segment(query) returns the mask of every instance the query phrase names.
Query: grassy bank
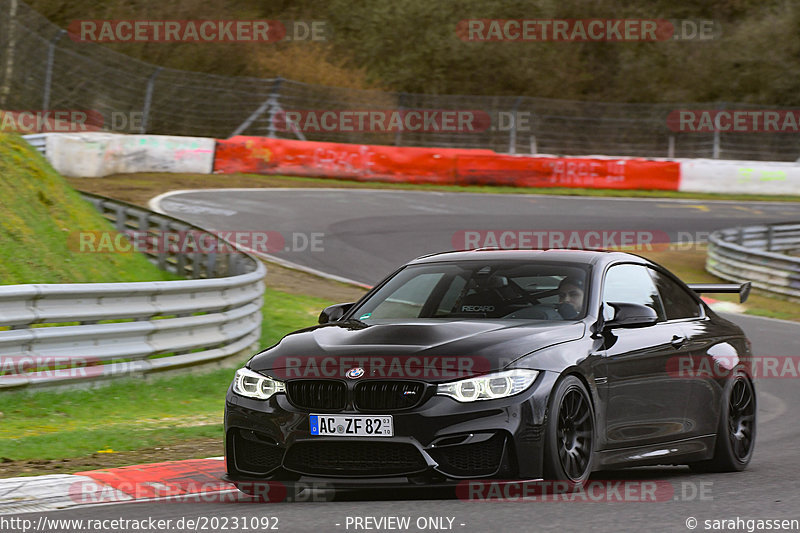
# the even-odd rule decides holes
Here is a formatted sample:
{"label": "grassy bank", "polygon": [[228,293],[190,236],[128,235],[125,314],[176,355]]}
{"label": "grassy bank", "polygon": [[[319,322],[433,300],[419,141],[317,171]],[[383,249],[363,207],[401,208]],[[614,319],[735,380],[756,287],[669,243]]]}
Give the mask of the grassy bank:
{"label": "grassy bank", "polygon": [[152,265],[144,256],[136,253],[83,253],[76,251],[79,232],[98,231],[113,231],[113,227],[87,202],[25,141],[17,135],[0,133],[0,211],[0,284],[148,281],[176,279]]}

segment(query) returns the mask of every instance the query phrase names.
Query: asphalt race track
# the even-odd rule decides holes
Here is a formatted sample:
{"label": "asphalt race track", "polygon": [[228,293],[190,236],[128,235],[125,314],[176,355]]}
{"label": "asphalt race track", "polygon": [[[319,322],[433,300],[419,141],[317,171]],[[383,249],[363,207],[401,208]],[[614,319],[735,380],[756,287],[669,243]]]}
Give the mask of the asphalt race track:
{"label": "asphalt race track", "polygon": [[[467,231],[492,230],[496,236],[503,230],[530,231],[610,230],[652,232],[657,240],[686,242],[690,235],[704,240],[709,231],[736,226],[800,219],[800,207],[790,203],[761,203],[643,200],[543,196],[448,193],[425,191],[395,191],[323,189],[245,190],[202,191],[165,195],[152,202],[166,213],[209,229],[244,231],[276,231],[282,234],[287,248],[272,254],[281,259],[372,285],[402,264],[420,255],[457,248],[453,240]],[[323,253],[303,249],[304,237],[292,243],[292,235],[322,234]]]}
{"label": "asphalt race track", "polygon": [[[187,192],[160,199],[160,210],[209,229],[281,232],[290,250],[275,251],[277,258],[371,285],[404,262],[424,253],[453,249],[453,235],[466,230],[632,230],[662,232],[672,240],[687,241],[687,234],[729,227],[777,221],[800,220],[797,204],[616,199],[362,190],[268,190]],[[655,502],[475,502],[438,498],[436,494],[420,491],[405,495],[375,492],[340,495],[341,502],[312,501],[269,504],[201,503],[144,503],[95,506],[45,513],[56,518],[231,517],[276,516],[280,531],[367,531],[366,527],[354,528],[353,517],[411,517],[409,531],[418,531],[417,520],[424,517],[446,517],[443,527],[428,527],[425,531],[690,531],[689,517],[697,519],[696,531],[709,530],[704,520],[769,519],[800,518],[800,443],[800,379],[771,379],[757,380],[759,416],[755,455],[746,472],[730,474],[693,474],[685,467],[644,468],[593,475],[596,480],[654,480],[670,484],[675,491],[672,500]],[[746,316],[729,316],[746,330],[758,355],[800,355],[799,324]],[[324,251],[291,250],[294,234],[321,233]]]}

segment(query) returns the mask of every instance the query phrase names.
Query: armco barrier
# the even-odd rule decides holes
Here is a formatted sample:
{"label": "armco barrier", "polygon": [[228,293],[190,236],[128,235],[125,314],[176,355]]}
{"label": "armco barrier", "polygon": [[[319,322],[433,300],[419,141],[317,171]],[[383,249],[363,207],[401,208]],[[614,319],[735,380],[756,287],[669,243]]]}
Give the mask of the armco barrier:
{"label": "armco barrier", "polygon": [[[0,388],[93,382],[114,377],[126,377],[219,361],[232,355],[248,353],[256,348],[260,335],[265,269],[263,263],[244,253],[218,254],[167,249],[152,252],[150,259],[164,269],[198,279],[153,282],[19,285],[0,286],[0,325],[11,328],[0,333]],[[94,195],[86,196],[121,231],[128,229],[153,232],[203,231],[181,221],[134,206]],[[72,325],[33,326],[76,322]]]}
{"label": "armco barrier", "polygon": [[23,138],[35,149],[43,156],[46,158],[47,156],[46,149],[47,137],[51,134],[31,134],[27,135],[23,135]]}
{"label": "armco barrier", "polygon": [[[45,134],[45,151],[47,158],[56,170],[63,175],[71,177],[100,177],[120,173],[151,172],[211,173],[213,166],[215,142],[213,139],[193,137],[178,137],[151,135],[126,135],[102,132],[89,132],[85,133],[61,133]],[[42,142],[35,136],[28,136],[33,138],[34,142]]]}
{"label": "armco barrier", "polygon": [[706,270],[721,278],[737,282],[752,281],[753,287],[789,300],[800,301],[800,256],[793,256],[779,252],[800,251],[800,223],[782,224],[733,228],[714,232],[709,237],[706,265]]}
{"label": "armco barrier", "polygon": [[680,168],[678,162],[630,159],[573,158],[510,156],[483,150],[417,148],[296,141],[271,138],[241,136],[218,141],[213,171],[220,173],[242,172],[343,178],[364,181],[393,181],[413,183],[512,185],[517,186],[677,190],[680,178]]}

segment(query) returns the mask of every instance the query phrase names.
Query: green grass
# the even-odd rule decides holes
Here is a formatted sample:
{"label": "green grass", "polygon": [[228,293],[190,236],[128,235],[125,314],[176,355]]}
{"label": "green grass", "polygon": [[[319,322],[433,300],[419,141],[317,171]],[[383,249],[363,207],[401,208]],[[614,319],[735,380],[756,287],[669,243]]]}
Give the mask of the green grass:
{"label": "green grass", "polygon": [[136,253],[89,253],[77,251],[78,233],[86,231],[113,231],[113,227],[60,176],[25,140],[14,134],[0,134],[0,218],[0,284],[108,282],[167,280],[176,278],[152,265],[143,255]]}
{"label": "green grass", "polygon": [[[8,392],[0,394],[0,457],[15,460],[52,459],[86,456],[101,450],[126,451],[200,437],[221,437],[225,392],[233,376],[234,368],[224,368],[199,375],[189,374],[135,380],[129,379],[112,382],[106,386],[85,390]],[[267,288],[264,298],[261,345],[265,347],[273,344],[289,331],[315,324],[320,310],[331,303],[322,299],[277,291]]]}
{"label": "green grass", "polygon": [[260,342],[262,347],[270,346],[279,340],[282,336],[291,331],[316,324],[320,313],[323,308],[336,303],[325,299],[300,294],[278,291],[267,287],[265,294],[265,303],[262,312],[262,330]]}
{"label": "green grass", "polygon": [[7,458],[11,459],[36,460],[61,459],[86,456],[96,452],[109,453],[155,447],[182,440],[206,437],[219,437],[221,442],[224,428],[220,422],[201,426],[183,427],[165,427],[149,430],[142,428],[126,426],[105,429],[62,431],[55,433],[38,435],[1,443],[0,448],[0,460]]}

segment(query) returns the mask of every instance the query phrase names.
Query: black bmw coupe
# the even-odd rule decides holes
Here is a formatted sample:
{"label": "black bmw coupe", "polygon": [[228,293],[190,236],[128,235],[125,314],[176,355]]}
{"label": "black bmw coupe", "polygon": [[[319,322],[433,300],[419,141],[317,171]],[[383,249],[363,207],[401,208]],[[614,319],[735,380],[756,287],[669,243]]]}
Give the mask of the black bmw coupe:
{"label": "black bmw coupe", "polygon": [[277,344],[255,355],[236,375],[227,393],[225,418],[227,478],[241,488],[253,482],[326,480],[333,486],[449,484],[468,479],[553,479],[581,485],[594,470],[657,464],[687,464],[698,470],[735,471],[744,469],[752,457],[756,427],[756,396],[750,372],[751,345],[739,327],[715,314],[697,295],[703,292],[737,292],[744,301],[750,283],[687,285],[658,264],[629,253],[567,250],[476,250],[436,254],[418,258],[392,273],[357,302],[331,306],[322,311],[318,325],[288,334]]}

